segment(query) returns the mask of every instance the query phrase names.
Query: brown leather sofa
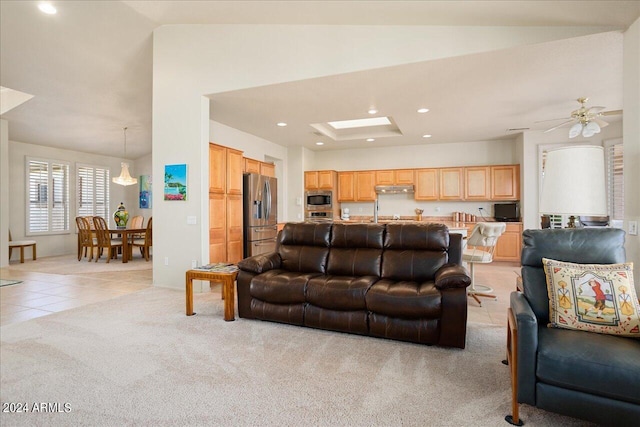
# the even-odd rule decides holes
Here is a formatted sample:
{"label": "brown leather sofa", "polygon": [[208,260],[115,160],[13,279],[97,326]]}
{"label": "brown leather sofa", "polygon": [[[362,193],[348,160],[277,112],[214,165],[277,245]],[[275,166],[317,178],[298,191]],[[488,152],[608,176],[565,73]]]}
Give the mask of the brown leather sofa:
{"label": "brown leather sofa", "polygon": [[443,224],[363,224],[287,223],[279,234],[275,252],[244,259],[238,264],[240,269],[237,280],[239,317],[251,318],[426,344],[465,348],[467,310],[467,288],[471,279],[461,264],[462,238],[460,234],[450,234]]}

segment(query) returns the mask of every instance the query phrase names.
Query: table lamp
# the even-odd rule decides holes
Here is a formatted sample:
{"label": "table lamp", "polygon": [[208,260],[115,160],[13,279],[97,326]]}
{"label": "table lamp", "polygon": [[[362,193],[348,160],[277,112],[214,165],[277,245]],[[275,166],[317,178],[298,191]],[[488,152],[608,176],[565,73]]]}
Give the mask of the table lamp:
{"label": "table lamp", "polygon": [[552,215],[570,215],[567,228],[575,228],[575,215],[584,216],[607,216],[606,185],[604,151],[602,146],[568,146],[547,151],[541,195],[540,206],[540,213]]}

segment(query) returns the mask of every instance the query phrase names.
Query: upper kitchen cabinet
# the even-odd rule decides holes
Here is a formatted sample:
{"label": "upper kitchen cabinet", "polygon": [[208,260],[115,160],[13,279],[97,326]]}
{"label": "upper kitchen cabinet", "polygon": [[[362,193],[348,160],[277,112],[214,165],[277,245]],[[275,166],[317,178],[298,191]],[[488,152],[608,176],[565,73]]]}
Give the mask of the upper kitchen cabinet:
{"label": "upper kitchen cabinet", "polygon": [[226,148],[226,160],[227,164],[226,171],[226,183],[227,185],[226,190],[227,194],[242,194],[243,181],[242,174],[243,176],[244,163],[243,152],[229,148]]}
{"label": "upper kitchen cabinet", "polygon": [[336,185],[337,172],[330,170],[323,170],[321,171],[306,171],[304,174],[305,186],[305,190],[333,190]]}
{"label": "upper kitchen cabinet", "polygon": [[244,160],[244,172],[247,173],[254,173],[259,174],[261,173],[261,169],[260,161],[254,159],[246,158]]}
{"label": "upper kitchen cabinet", "polygon": [[375,171],[359,171],[355,172],[338,172],[338,202],[350,202],[375,201],[376,197],[375,190]]}
{"label": "upper kitchen cabinet", "polygon": [[430,169],[417,169],[415,172],[415,191],[414,196],[415,200],[430,201],[438,200],[439,196],[438,175],[439,170],[434,168]]}
{"label": "upper kitchen cabinet", "polygon": [[209,143],[209,193],[225,193],[226,189],[226,148],[215,144]]}
{"label": "upper kitchen cabinet", "polygon": [[375,185],[393,185],[414,184],[414,169],[403,169],[401,170],[379,170],[375,171]]}
{"label": "upper kitchen cabinet", "polygon": [[463,168],[439,168],[439,200],[464,200],[464,177]]}
{"label": "upper kitchen cabinet", "polygon": [[276,178],[275,169],[275,164],[271,163],[260,162],[260,174],[265,176],[272,177]]}
{"label": "upper kitchen cabinet", "polygon": [[465,200],[471,201],[476,200],[489,200],[491,196],[491,176],[490,167],[464,167],[465,191]]}
{"label": "upper kitchen cabinet", "polygon": [[519,165],[504,165],[500,166],[491,166],[491,199],[496,201],[509,200],[519,200],[520,196]]}
{"label": "upper kitchen cabinet", "polygon": [[355,172],[338,172],[338,202],[351,202],[355,201],[355,197],[354,184]]}

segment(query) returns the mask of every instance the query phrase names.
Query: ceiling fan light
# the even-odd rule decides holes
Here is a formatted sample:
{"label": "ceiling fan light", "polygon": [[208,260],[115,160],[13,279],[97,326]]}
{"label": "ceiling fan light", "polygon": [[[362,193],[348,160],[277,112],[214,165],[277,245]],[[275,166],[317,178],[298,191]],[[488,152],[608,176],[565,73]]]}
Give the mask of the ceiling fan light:
{"label": "ceiling fan light", "polygon": [[582,131],[583,127],[582,123],[576,123],[570,128],[569,133],[569,138],[573,138],[579,135],[580,135],[581,131]]}
{"label": "ceiling fan light", "polygon": [[[587,123],[584,128],[583,131],[583,136],[587,137],[588,136],[592,136],[595,134],[600,133],[601,129],[599,125],[594,121],[590,121],[592,122]],[[588,133],[591,135],[586,135],[586,133]]]}

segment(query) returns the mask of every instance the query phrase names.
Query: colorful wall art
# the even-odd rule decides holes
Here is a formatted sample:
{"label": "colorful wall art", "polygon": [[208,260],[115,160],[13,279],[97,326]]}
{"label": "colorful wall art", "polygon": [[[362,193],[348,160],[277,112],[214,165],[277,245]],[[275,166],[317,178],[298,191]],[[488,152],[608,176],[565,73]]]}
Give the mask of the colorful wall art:
{"label": "colorful wall art", "polygon": [[164,188],[164,200],[171,201],[187,201],[187,164],[178,164],[176,165],[165,165]]}

